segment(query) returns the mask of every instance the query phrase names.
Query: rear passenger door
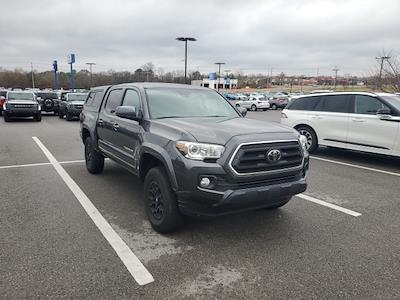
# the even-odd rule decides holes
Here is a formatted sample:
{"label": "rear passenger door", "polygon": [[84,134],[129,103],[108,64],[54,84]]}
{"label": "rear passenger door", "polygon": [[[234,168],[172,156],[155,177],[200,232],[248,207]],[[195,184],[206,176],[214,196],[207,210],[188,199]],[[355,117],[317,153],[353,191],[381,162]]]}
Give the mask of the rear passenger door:
{"label": "rear passenger door", "polygon": [[[124,159],[124,163],[134,171],[138,170],[139,156],[139,146],[141,142],[140,138],[143,131],[142,127],[138,121],[117,117],[116,117],[115,121],[118,128],[115,133],[117,138],[116,145],[119,149],[120,153],[122,154]],[[139,91],[134,88],[127,88],[125,91],[122,103],[122,106],[131,106],[135,107],[137,112],[142,111],[142,103]]]}
{"label": "rear passenger door", "polygon": [[106,154],[111,155],[117,158],[121,158],[120,152],[117,145],[117,139],[115,134],[116,130],[116,117],[115,113],[116,107],[120,106],[122,101],[123,92],[123,88],[114,88],[109,91],[104,102],[100,111],[99,116],[97,122],[97,126],[98,144],[100,149],[103,150]]}
{"label": "rear passenger door", "polygon": [[343,148],[347,148],[347,143],[349,123],[349,114],[351,107],[352,95],[341,94],[337,95],[323,95],[316,106],[314,111],[311,115],[312,122],[316,125],[314,128],[317,134],[319,144]]}
{"label": "rear passenger door", "polygon": [[375,113],[380,109],[385,108],[389,109],[379,98],[366,95],[354,95],[354,112],[350,115],[350,119],[348,143],[350,148],[356,150],[372,152],[384,154],[391,154],[393,150],[400,123],[382,120]]}

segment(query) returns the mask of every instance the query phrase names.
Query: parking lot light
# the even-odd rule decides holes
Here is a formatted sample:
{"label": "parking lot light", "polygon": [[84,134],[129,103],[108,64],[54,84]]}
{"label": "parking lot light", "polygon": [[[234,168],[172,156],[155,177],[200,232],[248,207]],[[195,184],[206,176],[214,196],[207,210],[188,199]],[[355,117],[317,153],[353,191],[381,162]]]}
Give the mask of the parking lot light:
{"label": "parking lot light", "polygon": [[185,84],[187,84],[187,42],[190,41],[197,41],[197,39],[192,37],[177,37],[176,40],[185,42]]}

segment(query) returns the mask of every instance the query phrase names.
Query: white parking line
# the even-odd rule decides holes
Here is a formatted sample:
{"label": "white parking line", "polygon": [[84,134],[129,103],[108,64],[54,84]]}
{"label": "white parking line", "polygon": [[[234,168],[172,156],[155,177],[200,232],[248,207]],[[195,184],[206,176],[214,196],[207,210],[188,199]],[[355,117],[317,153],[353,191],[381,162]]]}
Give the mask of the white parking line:
{"label": "white parking line", "polygon": [[352,216],[357,217],[361,216],[362,214],[339,206],[328,202],[323,201],[307,195],[303,194],[298,194],[296,196],[305,200],[333,209],[347,214]]}
{"label": "white parking line", "polygon": [[313,159],[328,162],[337,164],[351,167],[365,170],[377,172],[389,175],[397,176],[400,177],[400,173],[392,172],[379,169],[378,169],[367,167],[360,165],[352,164],[339,161],[332,160],[319,157],[311,156],[309,156]]}
{"label": "white parking line", "polygon": [[31,167],[38,166],[51,165],[51,163],[31,163],[33,164],[28,164],[14,165],[0,166],[0,169],[9,169],[14,168]]}
{"label": "white parking line", "polygon": [[[51,163],[47,162],[45,163],[33,163],[29,164],[13,165],[0,166],[0,169],[6,169],[17,168],[30,167],[41,166],[52,165]],[[86,161],[84,160],[73,160],[69,161],[61,161],[58,163],[63,164],[69,164],[82,163]]]}
{"label": "white parking line", "polygon": [[131,250],[101,214],[81,189],[50,152],[37,137],[32,137],[33,139],[45,155],[68,187],[75,196],[86,212],[92,220],[119,257],[130,273],[139,285],[145,285],[154,281],[154,278]]}

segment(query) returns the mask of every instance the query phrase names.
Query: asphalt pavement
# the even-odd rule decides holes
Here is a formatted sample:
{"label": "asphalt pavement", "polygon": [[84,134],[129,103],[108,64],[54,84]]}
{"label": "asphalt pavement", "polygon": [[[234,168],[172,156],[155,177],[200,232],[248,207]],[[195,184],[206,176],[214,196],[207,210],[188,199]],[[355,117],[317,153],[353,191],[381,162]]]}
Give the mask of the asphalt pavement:
{"label": "asphalt pavement", "polygon": [[[206,220],[186,219],[183,229],[175,234],[161,235],[151,229],[145,215],[142,199],[142,182],[112,161],[107,160],[104,172],[94,176],[87,172],[83,161],[83,148],[79,135],[79,121],[68,122],[53,116],[43,116],[42,123],[28,120],[5,123],[0,117],[0,229],[0,299],[36,298],[151,299],[395,299],[400,298],[400,220],[400,159],[334,149],[322,148],[311,158],[308,190],[277,211],[260,210]],[[85,209],[74,192],[32,138],[36,136],[61,165],[68,175],[152,276],[155,282],[139,285],[113,247]],[[250,112],[247,117],[267,121],[279,121],[280,111]]]}

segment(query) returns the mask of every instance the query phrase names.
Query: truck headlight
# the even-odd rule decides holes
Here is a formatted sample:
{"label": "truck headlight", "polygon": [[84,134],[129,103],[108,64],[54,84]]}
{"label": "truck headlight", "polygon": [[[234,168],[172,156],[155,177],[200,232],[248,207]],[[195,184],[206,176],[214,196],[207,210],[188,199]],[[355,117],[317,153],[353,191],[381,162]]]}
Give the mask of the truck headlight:
{"label": "truck headlight", "polygon": [[308,151],[307,146],[308,142],[306,137],[304,135],[300,135],[299,138],[300,143],[303,151],[304,156],[308,156]]}
{"label": "truck headlight", "polygon": [[178,141],[176,143],[176,147],[186,158],[196,160],[213,159],[217,159],[221,157],[225,149],[222,145],[208,144],[198,143],[192,142]]}

